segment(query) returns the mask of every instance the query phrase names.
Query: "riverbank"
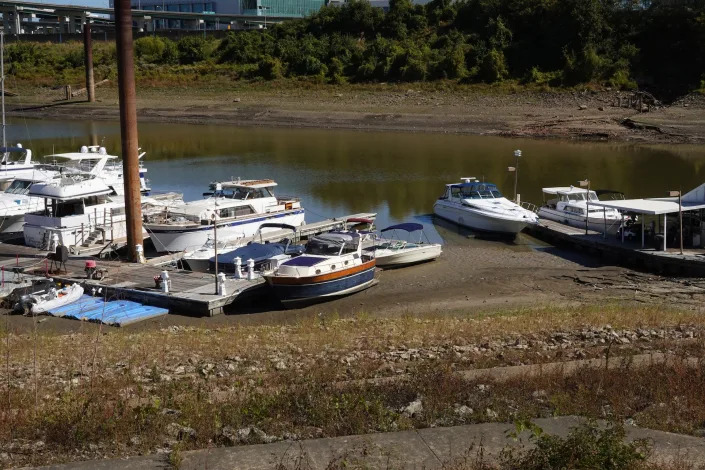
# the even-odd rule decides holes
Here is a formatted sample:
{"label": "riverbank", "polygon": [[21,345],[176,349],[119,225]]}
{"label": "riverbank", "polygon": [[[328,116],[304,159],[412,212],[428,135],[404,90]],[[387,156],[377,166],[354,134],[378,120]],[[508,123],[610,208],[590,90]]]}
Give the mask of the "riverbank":
{"label": "riverbank", "polygon": [[[628,93],[609,90],[540,91],[528,88],[507,86],[416,84],[326,85],[309,83],[242,82],[225,85],[209,82],[178,87],[138,86],[138,118],[142,121],[227,124],[241,126],[350,129],[365,131],[391,131],[445,133],[523,137],[642,142],[647,143],[705,143],[705,97],[691,94],[667,107],[652,108],[650,112],[640,113],[633,109],[614,107],[619,97],[627,97]],[[42,87],[18,88],[16,97],[8,97],[9,116],[33,118],[115,120],[119,117],[116,86],[108,84],[97,89],[97,103],[86,103],[81,96],[66,102],[63,91]]]}

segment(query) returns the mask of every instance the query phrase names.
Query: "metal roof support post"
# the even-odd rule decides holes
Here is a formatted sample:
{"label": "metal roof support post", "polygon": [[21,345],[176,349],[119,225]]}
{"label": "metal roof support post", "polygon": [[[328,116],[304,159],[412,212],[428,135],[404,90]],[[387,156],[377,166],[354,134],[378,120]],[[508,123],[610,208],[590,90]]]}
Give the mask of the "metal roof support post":
{"label": "metal roof support post", "polygon": [[667,214],[664,213],[663,224],[663,252],[667,251]]}
{"label": "metal roof support post", "polygon": [[142,261],[136,247],[143,244],[140,183],[139,170],[137,118],[136,113],[136,94],[134,72],[132,21],[130,0],[115,0],[114,6],[116,29],[116,39],[118,66],[118,76],[122,151],[126,209],[128,255],[129,261],[138,262]]}
{"label": "metal roof support post", "polygon": [[642,214],[641,219],[641,247],[643,250],[645,243],[645,229],[644,214]]}
{"label": "metal roof support post", "polygon": [[92,46],[91,27],[90,23],[87,18],[83,26],[84,52],[85,73],[87,97],[88,102],[95,102],[95,89],[93,65],[93,55]]}
{"label": "metal roof support post", "polygon": [[622,245],[624,243],[625,235],[625,222],[624,213],[622,213],[621,230],[621,241]]}

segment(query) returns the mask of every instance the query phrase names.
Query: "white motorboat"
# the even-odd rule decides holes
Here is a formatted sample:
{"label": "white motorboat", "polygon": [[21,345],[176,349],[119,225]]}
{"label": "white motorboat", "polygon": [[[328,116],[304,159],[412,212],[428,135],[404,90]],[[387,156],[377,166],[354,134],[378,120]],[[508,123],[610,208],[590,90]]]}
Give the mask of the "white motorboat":
{"label": "white motorboat", "polygon": [[353,232],[329,232],[311,238],[306,245],[305,253],[285,261],[276,268],[275,272],[264,276],[274,293],[284,305],[327,300],[361,291],[375,284],[375,258],[370,254],[362,250],[363,235]]}
{"label": "white motorboat", "polygon": [[66,245],[74,254],[92,246],[111,244],[126,237],[126,221],[124,197],[116,194],[113,188],[107,185],[105,181],[94,174],[78,173],[59,174],[48,182],[35,183],[29,190],[28,195],[44,199],[45,209],[39,212],[25,215],[24,234],[25,244],[52,252],[57,244]]}
{"label": "white motorboat", "polygon": [[412,242],[407,240],[379,238],[373,248],[377,266],[382,267],[399,267],[433,260],[439,257],[442,252],[441,244],[424,243],[421,238],[423,235],[423,225],[416,223],[402,223],[385,228],[380,231],[383,234],[387,232],[395,232],[398,230],[404,231],[410,234],[419,231],[421,234],[417,242]]}
{"label": "white motorboat", "polygon": [[214,189],[207,199],[189,202],[169,207],[160,213],[146,217],[144,226],[152,238],[155,248],[160,252],[174,252],[196,250],[203,246],[210,238],[214,239],[214,224],[217,229],[217,240],[230,240],[253,236],[263,223],[272,222],[294,226],[304,225],[304,210],[297,198],[277,198],[272,190],[278,184],[272,180],[238,180],[211,185]]}
{"label": "white motorboat", "polygon": [[2,155],[2,159],[0,159],[0,188],[4,188],[16,178],[31,178],[35,169],[36,164],[32,159],[32,150],[26,149],[19,143],[14,147],[4,147],[0,148]]}
{"label": "white motorboat", "polygon": [[591,190],[588,195],[587,189],[570,187],[553,187],[541,188],[544,195],[544,202],[537,213],[542,218],[558,222],[578,228],[585,228],[587,217],[588,229],[613,234],[617,233],[621,226],[622,216],[619,210],[588,205],[590,201],[599,202],[596,192]]}
{"label": "white motorboat", "polygon": [[[14,178],[4,192],[0,193],[0,235],[9,236],[22,233],[23,229],[25,214],[39,211],[45,208],[43,198],[29,195],[31,188],[34,184],[53,181],[57,176],[86,173],[91,173],[103,180],[114,193],[121,196],[124,192],[124,184],[121,163],[116,156],[107,154],[105,148],[95,146],[89,147],[83,146],[79,152],[63,153],[46,156],[52,163],[44,164],[35,164],[29,175]],[[143,177],[147,170],[140,164],[141,190],[143,194],[149,193],[148,181]],[[164,197],[155,195],[156,200]]]}
{"label": "white motorboat", "polygon": [[84,292],[82,286],[78,284],[73,284],[60,289],[51,288],[46,294],[38,295],[32,295],[30,301],[32,305],[30,311],[34,315],[42,314],[59,307],[70,304],[80,299]]}
{"label": "white motorboat", "polygon": [[440,217],[476,231],[489,232],[514,236],[526,226],[538,223],[538,215],[506,199],[494,184],[479,181],[472,177],[463,178],[461,183],[447,184],[445,192],[434,204],[434,214]]}

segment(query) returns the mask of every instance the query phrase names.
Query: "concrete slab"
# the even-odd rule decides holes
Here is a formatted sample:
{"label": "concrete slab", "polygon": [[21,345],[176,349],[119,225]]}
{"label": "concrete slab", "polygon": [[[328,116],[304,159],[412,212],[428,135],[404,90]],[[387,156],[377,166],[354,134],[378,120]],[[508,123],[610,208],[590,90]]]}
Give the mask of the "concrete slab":
{"label": "concrete slab", "polygon": [[[515,429],[513,424],[499,423],[481,424],[332,438],[197,450],[183,453],[180,469],[189,470],[204,469],[215,470],[252,469],[292,468],[325,469],[334,461],[344,459],[351,467],[380,468],[426,469],[441,468],[445,464],[465,458],[472,459],[481,445],[486,456],[496,455],[508,445],[528,444],[529,433],[523,433],[518,441],[507,435]],[[647,439],[651,442],[655,457],[664,460],[683,458],[691,462],[705,462],[705,439],[634,427],[627,427],[628,439]],[[55,470],[108,470],[152,470],[170,468],[166,454],[142,457],[73,463],[41,468]],[[564,436],[582,420],[578,416],[555,417],[533,421],[547,433]]]}

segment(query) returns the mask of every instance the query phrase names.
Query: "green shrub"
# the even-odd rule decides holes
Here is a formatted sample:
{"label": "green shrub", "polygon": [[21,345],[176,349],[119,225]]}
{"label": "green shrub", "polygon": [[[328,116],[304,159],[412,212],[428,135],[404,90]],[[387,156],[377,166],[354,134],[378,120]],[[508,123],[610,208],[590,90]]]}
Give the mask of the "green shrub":
{"label": "green shrub", "polygon": [[177,45],[179,62],[184,65],[188,65],[205,60],[207,56],[206,51],[206,41],[202,38],[194,36],[187,36],[178,41]]}
{"label": "green shrub", "polygon": [[625,432],[623,426],[611,424],[602,427],[593,422],[586,422],[571,430],[566,438],[547,434],[533,424],[518,426],[518,432],[527,427],[531,432],[531,439],[536,444],[534,448],[520,452],[509,450],[503,451],[501,469],[506,470],[590,470],[594,469],[609,470],[636,470],[641,468],[649,454],[649,447],[646,441],[640,440],[629,443],[625,442]]}
{"label": "green shrub", "polygon": [[281,78],[283,75],[283,67],[281,61],[278,59],[270,56],[266,56],[259,61],[256,74],[261,77],[270,80]]}

